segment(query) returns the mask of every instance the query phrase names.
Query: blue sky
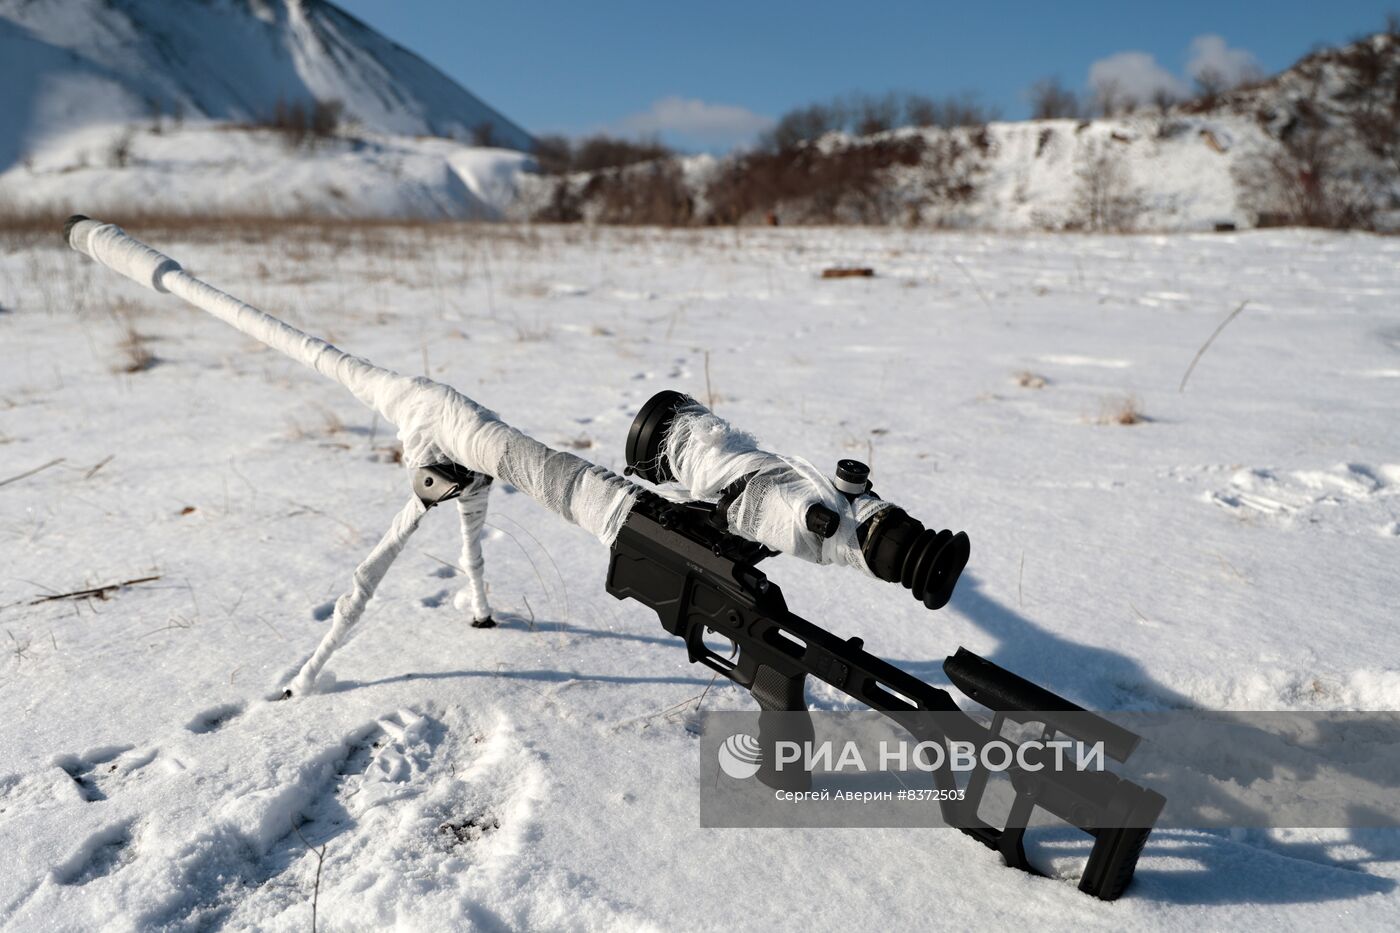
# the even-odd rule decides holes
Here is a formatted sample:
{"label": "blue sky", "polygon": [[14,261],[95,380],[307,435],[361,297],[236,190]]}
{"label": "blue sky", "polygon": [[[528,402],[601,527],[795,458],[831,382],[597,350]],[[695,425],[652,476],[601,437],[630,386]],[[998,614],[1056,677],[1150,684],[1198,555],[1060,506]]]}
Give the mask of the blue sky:
{"label": "blue sky", "polygon": [[1387,11],[1400,11],[1400,0],[1309,0],[1109,2],[848,2],[767,0],[690,2],[511,0],[337,0],[341,6],[424,57],[531,132],[655,134],[682,148],[720,150],[746,142],[788,108],[852,91],[910,90],[935,95],[972,91],[1008,119],[1026,116],[1025,90],[1042,76],[1056,75],[1073,88],[1089,88],[1090,73],[1147,91],[1156,86],[1188,87],[1192,67],[1283,69],[1319,43],[1333,44],[1383,27]]}

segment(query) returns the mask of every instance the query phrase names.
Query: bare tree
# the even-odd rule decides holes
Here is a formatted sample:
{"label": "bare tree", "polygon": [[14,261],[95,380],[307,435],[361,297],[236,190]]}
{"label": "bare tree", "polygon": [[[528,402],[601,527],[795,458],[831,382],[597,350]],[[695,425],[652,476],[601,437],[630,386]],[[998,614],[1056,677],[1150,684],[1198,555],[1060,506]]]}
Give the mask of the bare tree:
{"label": "bare tree", "polygon": [[471,129],[470,133],[472,145],[480,147],[493,147],[497,145],[496,133],[494,124],[487,119],[474,125]]}
{"label": "bare tree", "polygon": [[1143,208],[1141,193],[1133,184],[1122,155],[1108,146],[1091,144],[1084,150],[1080,165],[1076,171],[1077,187],[1077,211],[1076,224],[1085,230],[1123,232],[1131,230]]}
{"label": "bare tree", "polygon": [[334,136],[341,124],[344,108],[343,103],[338,100],[315,100],[311,107],[308,119],[308,130],[311,136],[318,139],[324,139]]}
{"label": "bare tree", "polygon": [[1166,87],[1159,87],[1153,92],[1151,100],[1152,105],[1161,113],[1165,113],[1178,103],[1180,99],[1176,92]]}
{"label": "bare tree", "polygon": [[107,151],[109,165],[116,168],[126,168],[130,162],[132,145],[135,133],[133,129],[129,127],[120,132],[111,142]]}
{"label": "bare tree", "polygon": [[1343,229],[1371,227],[1376,206],[1362,181],[1346,174],[1339,161],[1338,132],[1318,116],[1298,119],[1287,128],[1273,151],[1241,162],[1235,173],[1245,204],[1255,212],[1261,225],[1294,225]]}
{"label": "bare tree", "polygon": [[1048,77],[1036,82],[1029,91],[1033,119],[1077,119],[1081,116],[1082,108],[1078,97],[1075,92],[1064,87],[1057,77]]}
{"label": "bare tree", "polygon": [[1094,111],[1102,116],[1110,117],[1133,110],[1136,104],[1135,99],[1125,91],[1117,80],[1110,78],[1103,78],[1094,83]]}
{"label": "bare tree", "polygon": [[1207,66],[1200,69],[1194,76],[1198,101],[1202,109],[1208,112],[1214,110],[1219,104],[1219,98],[1230,86],[1228,81],[1224,74],[1215,68]]}
{"label": "bare tree", "polygon": [[163,124],[164,108],[162,102],[157,98],[149,95],[146,99],[146,109],[151,122],[150,125],[150,132],[154,135],[160,135],[163,130]]}
{"label": "bare tree", "polygon": [[764,135],[760,142],[761,147],[773,151],[788,151],[807,141],[817,139],[829,132],[842,128],[845,122],[845,114],[839,105],[813,104],[786,112],[773,128]]}
{"label": "bare tree", "polygon": [[854,129],[857,135],[865,136],[885,132],[895,127],[899,119],[901,108],[899,99],[891,93],[880,97],[862,96],[855,99],[850,108],[854,116]]}
{"label": "bare tree", "polygon": [[570,171],[573,163],[573,148],[568,138],[561,135],[541,135],[536,137],[532,153],[539,171],[545,174],[564,174]]}
{"label": "bare tree", "polygon": [[589,172],[669,158],[674,152],[655,138],[636,141],[616,138],[599,134],[580,140],[574,148],[572,171]]}

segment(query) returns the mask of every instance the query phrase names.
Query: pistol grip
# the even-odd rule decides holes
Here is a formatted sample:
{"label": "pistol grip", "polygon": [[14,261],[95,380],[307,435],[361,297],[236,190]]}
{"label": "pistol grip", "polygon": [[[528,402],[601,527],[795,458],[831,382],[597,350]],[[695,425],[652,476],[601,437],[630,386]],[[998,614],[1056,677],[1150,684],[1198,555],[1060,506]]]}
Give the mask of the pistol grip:
{"label": "pistol grip", "polygon": [[760,664],[750,691],[761,708],[758,737],[762,756],[758,777],[766,785],[778,790],[807,791],[811,786],[811,774],[801,766],[801,759],[787,762],[781,770],[777,768],[776,755],[777,742],[796,743],[804,759],[814,738],[814,728],[805,703],[805,674],[785,675],[771,667]]}

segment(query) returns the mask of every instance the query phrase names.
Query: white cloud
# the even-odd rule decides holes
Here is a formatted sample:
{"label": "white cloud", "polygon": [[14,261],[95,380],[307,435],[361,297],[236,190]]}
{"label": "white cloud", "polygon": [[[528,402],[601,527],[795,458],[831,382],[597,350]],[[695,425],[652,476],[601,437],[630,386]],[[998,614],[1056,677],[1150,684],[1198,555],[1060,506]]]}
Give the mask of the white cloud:
{"label": "white cloud", "polygon": [[676,138],[680,141],[705,148],[725,148],[748,141],[774,124],[773,119],[740,106],[711,103],[697,99],[672,96],[656,100],[648,110],[624,118],[616,124],[623,131],[638,134],[653,134]]}
{"label": "white cloud", "polygon": [[1138,102],[1149,102],[1157,91],[1164,90],[1178,96],[1184,95],[1189,89],[1187,83],[1160,65],[1151,54],[1139,51],[1124,51],[1094,62],[1091,66],[1089,74],[1089,85],[1096,90],[1112,88],[1117,94],[1128,97]]}
{"label": "white cloud", "polygon": [[1227,86],[1233,86],[1260,74],[1257,58],[1247,49],[1231,48],[1223,37],[1215,34],[1204,34],[1194,38],[1190,43],[1185,75],[1178,75],[1164,67],[1150,53],[1139,51],[1124,51],[1093,62],[1089,71],[1089,84],[1096,92],[1110,87],[1119,95],[1141,103],[1149,102],[1157,91],[1162,90],[1177,96],[1188,96],[1192,90],[1191,80],[1204,71],[1211,70],[1223,77]]}
{"label": "white cloud", "polygon": [[1204,34],[1193,39],[1190,48],[1190,58],[1186,67],[1187,73],[1194,77],[1207,70],[1213,71],[1222,77],[1230,87],[1258,76],[1261,72],[1258,61],[1252,52],[1239,48],[1230,48],[1223,37],[1213,34]]}

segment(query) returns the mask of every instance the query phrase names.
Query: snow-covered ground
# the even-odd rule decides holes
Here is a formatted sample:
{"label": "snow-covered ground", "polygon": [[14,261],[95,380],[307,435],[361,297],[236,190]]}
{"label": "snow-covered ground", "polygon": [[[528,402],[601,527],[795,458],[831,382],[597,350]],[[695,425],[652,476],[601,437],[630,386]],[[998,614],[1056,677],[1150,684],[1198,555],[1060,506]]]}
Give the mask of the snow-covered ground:
{"label": "snow-covered ground", "polygon": [[174,216],[415,218],[426,219],[497,219],[514,200],[517,181],[532,162],[528,156],[512,150],[469,146],[443,138],[384,135],[360,129],[335,137],[294,144],[277,132],[206,121],[174,125],[167,121],[158,128],[149,123],[94,124],[53,138],[48,146],[0,174],[0,214],[62,216],[80,209],[96,213]]}
{"label": "snow-covered ground", "polygon": [[[516,493],[494,492],[486,570],[502,627],[473,631],[452,607],[455,516],[432,514],[369,608],[358,637],[332,661],[338,689],[289,703],[268,702],[318,641],[333,598],[407,493],[388,431],[337,387],[176,301],[139,290],[61,247],[57,233],[37,243],[6,242],[0,260],[0,481],[64,458],[0,490],[0,924],[15,929],[308,929],[321,847],[317,917],[322,929],[974,929],[1392,929],[1400,912],[1400,833],[1368,831],[1157,832],[1126,898],[1109,905],[1079,895],[1070,877],[1038,879],[1000,867],[998,856],[958,833],[933,830],[700,830],[695,738],[685,727],[693,709],[750,708],[747,695],[710,682],[644,608],[605,595],[603,548]],[[873,461],[877,489],[931,524],[968,530],[974,555],[953,604],[930,614],[891,585],[779,557],[767,569],[796,611],[943,685],[940,660],[960,644],[1094,708],[1395,709],[1400,702],[1400,301],[1400,240],[1299,231],[1167,237],[1002,236],[816,229],[682,231],[464,226],[423,229],[282,230],[274,241],[135,230],[227,290],[385,365],[449,382],[540,438],[617,468],[635,409],[662,387],[688,389],[774,448],[825,463],[850,454]],[[31,602],[47,594],[158,574],[105,600]],[[1220,320],[1248,300],[1178,392],[1190,359]],[[829,264],[871,264],[875,279],[821,281]],[[1113,424],[1130,399],[1146,420]],[[839,707],[836,695],[815,687],[813,706]]]}

